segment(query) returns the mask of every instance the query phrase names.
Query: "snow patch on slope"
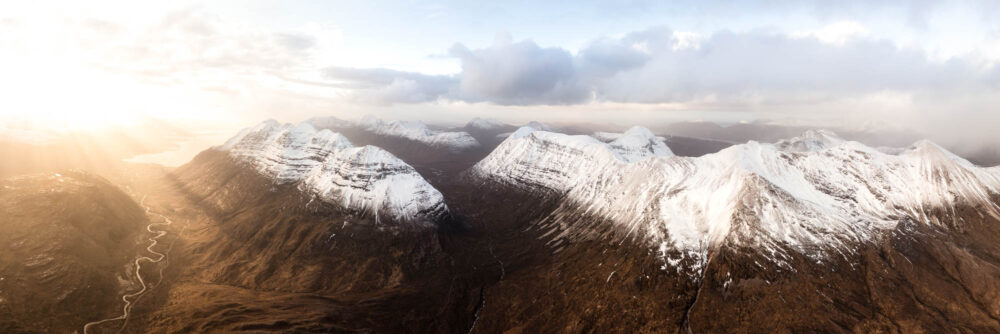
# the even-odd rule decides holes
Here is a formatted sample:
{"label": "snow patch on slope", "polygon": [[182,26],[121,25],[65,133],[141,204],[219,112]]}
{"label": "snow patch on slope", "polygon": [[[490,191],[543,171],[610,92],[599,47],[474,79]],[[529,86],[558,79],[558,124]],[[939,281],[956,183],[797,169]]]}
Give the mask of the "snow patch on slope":
{"label": "snow patch on slope", "polygon": [[268,120],[255,126],[245,129],[216,149],[228,152],[230,157],[249,164],[262,174],[272,178],[277,184],[297,184],[300,190],[311,192],[323,200],[350,209],[358,210],[374,215],[377,219],[387,216],[395,221],[431,222],[448,211],[441,193],[424,180],[413,168],[388,152],[373,146],[355,147],[344,137],[327,129],[318,130],[310,123],[305,122],[297,125],[281,124],[273,120]]}

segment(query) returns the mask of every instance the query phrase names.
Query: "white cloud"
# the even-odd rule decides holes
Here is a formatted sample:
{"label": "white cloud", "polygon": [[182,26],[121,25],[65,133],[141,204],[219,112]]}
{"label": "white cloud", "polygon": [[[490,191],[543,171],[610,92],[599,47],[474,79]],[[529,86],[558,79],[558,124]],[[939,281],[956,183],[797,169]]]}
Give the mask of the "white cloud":
{"label": "white cloud", "polygon": [[861,23],[853,21],[839,21],[814,30],[801,31],[792,33],[791,36],[800,38],[807,37],[812,37],[826,43],[837,45],[843,45],[853,39],[861,38],[865,37],[869,34],[869,30]]}
{"label": "white cloud", "polygon": [[980,65],[985,68],[995,68],[1000,62],[1000,37],[983,42],[977,50],[973,52],[974,59],[979,62]]}
{"label": "white cloud", "polygon": [[701,44],[706,38],[707,36],[694,32],[673,31],[673,50],[694,49],[699,49]]}

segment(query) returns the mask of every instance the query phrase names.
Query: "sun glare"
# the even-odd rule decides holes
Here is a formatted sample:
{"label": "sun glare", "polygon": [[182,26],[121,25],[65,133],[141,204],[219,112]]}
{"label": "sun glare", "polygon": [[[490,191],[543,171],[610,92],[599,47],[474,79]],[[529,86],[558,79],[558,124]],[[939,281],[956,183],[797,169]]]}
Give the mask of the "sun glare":
{"label": "sun glare", "polygon": [[31,71],[36,66],[28,66],[21,71],[3,79],[2,90],[13,93],[3,102],[6,116],[18,119],[29,119],[33,125],[56,129],[79,130],[95,129],[115,125],[124,125],[136,121],[137,110],[133,109],[137,106],[142,93],[133,86],[87,69],[58,67],[48,69],[47,75],[38,75],[39,71]]}
{"label": "sun glare", "polygon": [[169,118],[181,115],[199,115],[202,111],[190,107],[196,98],[189,89],[170,84],[145,82],[142,76],[109,68],[108,63],[123,69],[133,66],[127,60],[114,56],[118,46],[105,43],[101,39],[78,30],[66,18],[39,19],[29,15],[18,18],[0,18],[0,91],[4,92],[0,104],[0,121],[7,127],[29,128],[60,131],[97,131],[113,127],[129,126],[150,118]]}
{"label": "sun glare", "polygon": [[[9,120],[18,120],[36,127],[77,130],[94,129],[117,124],[124,124],[134,121],[135,110],[142,95],[136,85],[99,70],[89,67],[78,57],[79,53],[62,45],[48,45],[23,38],[6,45],[0,54],[0,88],[6,95],[0,102],[0,116]],[[35,33],[39,41],[59,32],[42,30]]]}

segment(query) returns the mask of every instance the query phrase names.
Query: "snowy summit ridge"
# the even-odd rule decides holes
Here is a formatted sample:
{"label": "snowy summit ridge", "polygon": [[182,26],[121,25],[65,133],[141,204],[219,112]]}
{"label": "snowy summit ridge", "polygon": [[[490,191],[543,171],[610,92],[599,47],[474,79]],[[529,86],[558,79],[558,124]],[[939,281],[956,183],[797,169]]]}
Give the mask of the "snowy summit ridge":
{"label": "snowy summit ridge", "polygon": [[484,177],[493,178],[501,182],[538,189],[562,192],[593,177],[598,173],[637,161],[653,157],[673,155],[669,148],[646,128],[634,127],[610,142],[605,143],[593,137],[584,135],[568,135],[547,131],[527,125],[520,128],[514,132],[489,155],[473,167],[471,173]]}
{"label": "snowy summit ridge", "polygon": [[652,133],[634,128],[607,144],[588,136],[573,136],[522,128],[471,169],[472,176],[529,191],[557,192],[584,214],[599,217],[626,231],[639,232],[666,256],[677,253],[701,258],[708,249],[725,244],[757,247],[779,264],[786,249],[819,256],[818,249],[844,249],[851,243],[868,241],[906,220],[940,226],[953,226],[962,222],[956,210],[964,205],[999,219],[1000,169],[980,168],[930,142],[921,141],[895,155],[841,138],[828,131],[812,131],[774,145],[752,141],[697,158],[673,156],[647,140]]}
{"label": "snowy summit ridge", "polygon": [[417,173],[415,169],[390,153],[374,146],[355,147],[343,136],[327,129],[317,130],[309,121],[296,125],[279,123],[273,120],[269,120],[243,130],[224,144],[214,149],[225,151],[234,159],[249,164],[262,174],[272,178],[277,184],[296,184],[300,189],[314,194],[326,202],[338,204],[347,209],[358,210],[374,215],[376,219],[388,217],[397,222],[424,222],[433,221],[448,210],[442,195]]}

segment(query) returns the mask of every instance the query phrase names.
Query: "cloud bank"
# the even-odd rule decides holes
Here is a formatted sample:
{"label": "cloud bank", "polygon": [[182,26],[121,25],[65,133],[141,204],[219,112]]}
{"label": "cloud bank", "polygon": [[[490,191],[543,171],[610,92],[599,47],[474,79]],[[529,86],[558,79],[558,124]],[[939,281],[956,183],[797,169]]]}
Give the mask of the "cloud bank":
{"label": "cloud bank", "polygon": [[939,95],[943,92],[991,91],[997,88],[1000,74],[996,67],[984,67],[969,59],[954,58],[943,62],[932,61],[921,49],[901,48],[888,41],[858,37],[823,34],[780,34],[766,31],[738,32],[721,31],[707,36],[686,36],[666,28],[656,28],[630,33],[621,37],[596,39],[575,53],[559,47],[542,47],[529,40],[514,42],[504,36],[498,37],[491,47],[476,49],[457,43],[448,53],[461,62],[461,72],[451,76],[433,76],[380,69],[352,70],[340,68],[327,69],[326,76],[331,80],[358,83],[354,88],[362,95],[379,103],[403,103],[432,101],[440,99],[469,102],[487,102],[503,105],[569,105],[596,102],[652,103],[675,103],[710,101],[716,106],[736,109],[759,105],[814,102],[892,92],[910,94]]}

